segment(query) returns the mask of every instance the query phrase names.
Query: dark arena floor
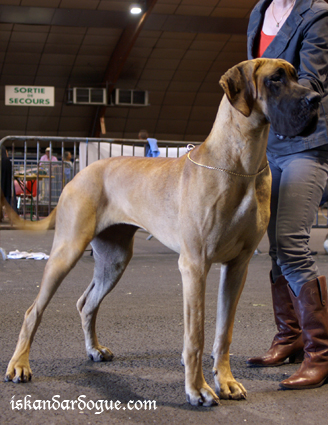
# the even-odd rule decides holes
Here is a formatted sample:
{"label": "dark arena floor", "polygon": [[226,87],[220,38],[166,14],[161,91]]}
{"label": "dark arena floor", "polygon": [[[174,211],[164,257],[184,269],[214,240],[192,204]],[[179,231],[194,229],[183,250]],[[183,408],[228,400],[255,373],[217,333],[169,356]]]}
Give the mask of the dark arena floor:
{"label": "dark arena floor", "polygon": [[[115,356],[112,362],[94,363],[87,358],[79,316],[75,306],[77,300],[90,282],[93,274],[93,258],[88,250],[62,284],[46,310],[32,346],[30,360],[34,375],[32,381],[26,384],[0,383],[0,424],[38,424],[178,424],[273,425],[278,424],[299,425],[327,423],[328,384],[314,390],[292,391],[279,391],[279,382],[294,372],[298,366],[288,364],[275,368],[246,368],[246,359],[268,349],[275,332],[268,275],[270,268],[267,238],[263,239],[259,247],[259,253],[252,258],[245,288],[238,307],[231,350],[231,363],[233,375],[248,389],[248,398],[242,401],[222,401],[220,406],[209,408],[196,408],[186,404],[184,389],[184,371],[180,363],[183,339],[182,287],[177,262],[178,256],[163,246],[155,239],[147,240],[147,233],[139,231],[136,236],[134,257],[119,284],[103,302],[98,315],[97,328],[100,343],[110,348]],[[0,284],[0,368],[3,378],[8,363],[14,350],[25,311],[32,303],[37,294],[46,260],[4,259],[0,258],[1,279]],[[208,278],[206,294],[206,337],[203,361],[205,376],[209,384],[213,386],[211,351],[215,329],[216,303],[220,266],[214,263]],[[7,253],[14,250],[50,253],[54,231],[40,234],[10,230],[1,230],[0,245]],[[316,258],[321,273],[328,276],[328,255],[324,254],[323,243],[328,229],[312,229],[311,250],[317,251]]]}

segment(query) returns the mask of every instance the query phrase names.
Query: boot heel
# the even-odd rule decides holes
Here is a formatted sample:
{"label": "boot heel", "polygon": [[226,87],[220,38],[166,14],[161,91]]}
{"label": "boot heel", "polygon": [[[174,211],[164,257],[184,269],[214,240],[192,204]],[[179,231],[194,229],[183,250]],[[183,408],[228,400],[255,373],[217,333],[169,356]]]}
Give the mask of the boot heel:
{"label": "boot heel", "polygon": [[303,350],[299,352],[290,356],[289,359],[289,363],[291,364],[295,364],[302,363],[304,358],[304,352]]}

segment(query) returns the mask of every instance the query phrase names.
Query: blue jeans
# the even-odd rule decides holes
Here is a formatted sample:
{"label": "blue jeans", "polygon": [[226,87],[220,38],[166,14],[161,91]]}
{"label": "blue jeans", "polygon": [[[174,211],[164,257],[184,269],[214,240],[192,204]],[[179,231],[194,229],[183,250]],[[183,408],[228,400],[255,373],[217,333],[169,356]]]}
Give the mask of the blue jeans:
{"label": "blue jeans", "polygon": [[311,254],[309,243],[311,229],[325,190],[328,176],[328,152],[313,150],[309,150],[295,154],[278,156],[267,153],[272,175],[271,216],[268,228],[268,234],[270,245],[269,255],[272,261],[272,274],[274,282],[281,275],[285,276],[296,296],[299,295],[302,285],[320,275],[319,271]]}

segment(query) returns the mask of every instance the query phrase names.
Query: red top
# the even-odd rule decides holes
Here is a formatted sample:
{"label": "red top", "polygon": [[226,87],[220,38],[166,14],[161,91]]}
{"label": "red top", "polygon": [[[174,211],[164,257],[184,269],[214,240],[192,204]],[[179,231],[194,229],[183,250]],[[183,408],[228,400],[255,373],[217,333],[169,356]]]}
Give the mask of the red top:
{"label": "red top", "polygon": [[266,35],[262,30],[261,32],[258,49],[257,56],[258,57],[262,57],[263,54],[274,38],[276,36],[272,35]]}

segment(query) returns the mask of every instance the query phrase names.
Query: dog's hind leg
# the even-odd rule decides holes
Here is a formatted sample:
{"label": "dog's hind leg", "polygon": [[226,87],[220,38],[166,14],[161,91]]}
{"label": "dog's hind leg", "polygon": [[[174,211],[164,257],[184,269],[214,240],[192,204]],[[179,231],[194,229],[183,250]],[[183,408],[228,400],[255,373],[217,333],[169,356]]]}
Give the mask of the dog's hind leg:
{"label": "dog's hind leg", "polygon": [[87,354],[92,361],[105,361],[112,360],[113,356],[112,352],[107,348],[99,344],[96,332],[96,317],[100,304],[103,299],[115,286],[121,277],[129,262],[132,256],[134,235],[137,229],[136,227],[128,225],[116,225],[109,228],[96,237],[92,242],[95,262],[94,275],[92,281],[77,303],[77,308],[80,314],[85,338],[85,343]]}
{"label": "dog's hind leg", "polygon": [[23,324],[21,329],[15,351],[12,358],[9,363],[6,373],[5,380],[16,382],[25,382],[31,379],[32,373],[29,363],[29,355],[30,349],[34,336],[41,321],[42,317],[44,311],[63,279],[74,266],[82,255],[86,247],[91,240],[93,235],[93,230],[90,226],[90,232],[85,232],[82,236],[72,231],[57,232],[55,236],[52,250],[44,271],[42,281],[39,292],[31,307],[26,311]]}

